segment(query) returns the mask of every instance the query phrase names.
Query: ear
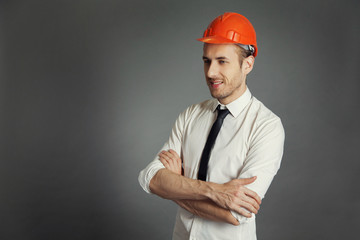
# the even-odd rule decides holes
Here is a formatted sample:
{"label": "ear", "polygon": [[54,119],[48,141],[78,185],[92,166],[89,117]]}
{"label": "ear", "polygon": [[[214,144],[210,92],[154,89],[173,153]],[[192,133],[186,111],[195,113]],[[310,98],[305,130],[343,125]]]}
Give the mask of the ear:
{"label": "ear", "polygon": [[246,75],[250,73],[252,71],[254,64],[255,60],[254,56],[250,55],[250,56],[244,59],[243,62],[243,71]]}

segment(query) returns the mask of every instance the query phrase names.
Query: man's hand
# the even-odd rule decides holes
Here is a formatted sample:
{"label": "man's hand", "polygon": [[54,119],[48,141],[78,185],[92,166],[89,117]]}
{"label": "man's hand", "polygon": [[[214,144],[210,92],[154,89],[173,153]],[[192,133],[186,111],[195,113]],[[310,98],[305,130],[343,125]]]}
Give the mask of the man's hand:
{"label": "man's hand", "polygon": [[167,169],[177,174],[182,175],[182,161],[177,152],[171,149],[169,150],[160,152],[159,157],[160,161],[162,162],[166,169]]}
{"label": "man's hand", "polygon": [[[246,217],[251,217],[251,212],[256,214],[260,208],[261,200],[259,196],[253,191],[245,187],[245,185],[249,184],[255,181],[257,177],[251,177],[253,178],[235,179],[223,184],[214,185],[213,190],[210,194],[209,198],[215,202],[218,205],[226,209],[232,210]],[[248,211],[244,210],[243,208],[247,209]]]}

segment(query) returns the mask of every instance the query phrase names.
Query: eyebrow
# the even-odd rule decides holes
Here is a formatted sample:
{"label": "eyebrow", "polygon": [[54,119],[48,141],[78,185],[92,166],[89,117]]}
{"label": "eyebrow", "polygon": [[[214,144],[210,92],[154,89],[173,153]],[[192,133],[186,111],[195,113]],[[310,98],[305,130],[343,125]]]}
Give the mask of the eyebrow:
{"label": "eyebrow", "polygon": [[[228,60],[230,59],[224,56],[221,56],[214,59],[219,60],[223,60],[224,59]],[[201,58],[204,60],[210,60],[208,57],[204,56]]]}

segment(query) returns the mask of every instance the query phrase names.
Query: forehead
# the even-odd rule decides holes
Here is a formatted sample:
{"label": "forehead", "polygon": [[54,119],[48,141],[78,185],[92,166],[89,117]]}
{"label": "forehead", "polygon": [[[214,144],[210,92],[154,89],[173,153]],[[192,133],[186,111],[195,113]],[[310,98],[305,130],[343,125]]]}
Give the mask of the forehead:
{"label": "forehead", "polygon": [[211,44],[205,43],[203,49],[203,53],[204,57],[211,58],[223,57],[232,58],[237,58],[236,47],[234,44]]}

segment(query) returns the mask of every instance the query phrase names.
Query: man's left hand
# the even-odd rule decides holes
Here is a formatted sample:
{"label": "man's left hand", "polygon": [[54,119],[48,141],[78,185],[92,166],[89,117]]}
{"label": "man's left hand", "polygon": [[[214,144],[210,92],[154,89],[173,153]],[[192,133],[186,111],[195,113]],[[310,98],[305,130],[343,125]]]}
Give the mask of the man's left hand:
{"label": "man's left hand", "polygon": [[161,151],[159,155],[159,160],[162,162],[166,169],[167,169],[177,174],[182,175],[182,161],[177,152],[171,149],[167,151]]}

